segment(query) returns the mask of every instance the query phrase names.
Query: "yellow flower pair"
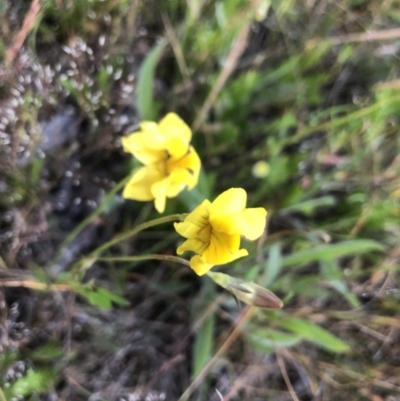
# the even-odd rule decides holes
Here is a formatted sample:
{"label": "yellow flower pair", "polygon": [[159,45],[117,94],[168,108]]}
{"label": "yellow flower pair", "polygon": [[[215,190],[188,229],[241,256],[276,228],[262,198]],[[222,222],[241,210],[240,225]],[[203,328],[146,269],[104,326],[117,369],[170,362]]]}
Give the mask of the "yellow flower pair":
{"label": "yellow flower pair", "polygon": [[[201,165],[200,159],[194,149],[190,144],[192,134],[190,129],[175,113],[170,113],[157,124],[153,122],[144,122],[140,124],[140,131],[122,139],[122,144],[125,151],[133,154],[144,166],[136,172],[126,186],[123,192],[123,197],[141,201],[154,200],[156,209],[161,213],[165,210],[166,198],[173,198],[186,188],[191,189],[197,184]],[[175,223],[175,230],[187,240],[176,250],[179,255],[186,251],[192,251],[197,254],[190,259],[190,267],[199,275],[204,275],[215,265],[225,264],[249,254],[245,249],[240,249],[241,235],[250,240],[254,240],[260,237],[264,231],[267,213],[264,208],[246,208],[246,202],[247,194],[243,188],[232,188],[219,195],[212,203],[206,199],[188,215],[182,223]]]}

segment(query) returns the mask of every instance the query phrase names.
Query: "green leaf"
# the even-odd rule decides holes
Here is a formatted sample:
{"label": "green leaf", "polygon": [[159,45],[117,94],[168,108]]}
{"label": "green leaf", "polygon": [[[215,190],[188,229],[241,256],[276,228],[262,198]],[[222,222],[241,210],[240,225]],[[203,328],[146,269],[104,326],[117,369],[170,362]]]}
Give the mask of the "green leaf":
{"label": "green leaf", "polygon": [[136,99],[138,112],[141,120],[147,120],[154,121],[157,117],[157,108],[154,101],[153,92],[155,71],[156,65],[166,44],[166,41],[161,41],[149,52],[140,69],[138,79],[137,94]]}
{"label": "green leaf", "polygon": [[213,311],[206,319],[197,333],[194,344],[193,353],[193,358],[192,367],[193,377],[197,376],[212,357],[215,320],[215,315]]}
{"label": "green leaf", "polygon": [[321,273],[324,279],[330,286],[343,295],[353,308],[361,307],[361,305],[357,298],[348,288],[343,279],[343,273],[342,271],[336,262],[331,260],[321,262]]}
{"label": "green leaf", "polygon": [[282,267],[286,267],[294,265],[303,265],[315,261],[336,259],[343,256],[359,254],[375,251],[384,251],[384,246],[373,240],[351,240],[338,243],[321,245],[311,248],[302,250],[286,257],[282,258]]}
{"label": "green leaf", "polygon": [[14,397],[23,397],[28,396],[34,392],[38,393],[42,393],[46,391],[50,386],[52,381],[52,376],[50,372],[46,371],[39,371],[29,370],[25,376],[19,379],[10,386],[4,393],[8,400]]}
{"label": "green leaf", "polygon": [[64,357],[65,357],[65,353],[63,349],[61,347],[51,344],[47,344],[37,349],[30,354],[30,358],[37,361],[50,361],[59,360]]}
{"label": "green leaf", "polygon": [[278,243],[271,246],[269,253],[268,261],[267,262],[263,280],[261,281],[261,285],[265,287],[269,287],[277,278],[281,269],[281,259],[282,261],[281,252],[281,247]]}
{"label": "green leaf", "polygon": [[348,345],[340,339],[335,336],[324,329],[308,321],[298,318],[291,317],[282,313],[278,313],[269,313],[269,320],[272,320],[279,324],[283,328],[299,335],[300,335],[303,340],[307,340],[316,344],[330,351],[339,352],[345,352],[349,350]]}
{"label": "green leaf", "polygon": [[110,74],[108,73],[107,69],[108,68],[104,66],[99,69],[97,77],[98,86],[99,90],[103,92],[104,93],[108,93],[109,89]]}
{"label": "green leaf", "polygon": [[316,208],[320,207],[324,207],[333,206],[336,204],[336,199],[331,196],[324,196],[324,197],[313,199],[307,200],[288,207],[282,210],[281,209],[281,213],[288,212],[300,212],[308,216],[312,214]]}
{"label": "green leaf", "polygon": [[33,186],[36,186],[38,183],[42,169],[44,165],[44,158],[41,158],[37,157],[32,161],[31,168],[31,181]]}
{"label": "green leaf", "polygon": [[185,189],[185,190],[181,192],[178,196],[180,201],[185,205],[188,210],[192,210],[196,207],[205,199],[204,195],[200,192],[198,188],[194,188],[191,190]]}
{"label": "green leaf", "polygon": [[302,338],[300,334],[294,333],[287,333],[280,331],[268,328],[257,328],[248,331],[247,339],[250,343],[254,349],[264,352],[271,352],[277,347],[290,347],[295,345],[300,342]]}
{"label": "green leaf", "polygon": [[350,291],[342,280],[336,279],[335,280],[331,280],[327,282],[329,285],[344,296],[351,306],[353,308],[357,308],[361,306],[361,304],[357,297]]}
{"label": "green leaf", "polygon": [[[211,358],[213,354],[214,343],[215,315],[214,310],[206,317],[196,335],[193,348],[192,367],[192,376],[196,377],[201,371]],[[197,319],[206,313],[210,303],[204,303],[204,299],[215,299],[216,295],[216,286],[213,281],[206,279],[202,290],[204,298],[199,300],[204,307],[203,312],[199,316],[196,312]],[[200,305],[197,305],[196,311]]]}
{"label": "green leaf", "polygon": [[78,283],[69,283],[75,292],[86,298],[91,305],[99,307],[110,310],[114,303],[124,306],[129,305],[129,302],[123,298],[103,288],[94,286],[89,284],[85,284],[81,285]]}

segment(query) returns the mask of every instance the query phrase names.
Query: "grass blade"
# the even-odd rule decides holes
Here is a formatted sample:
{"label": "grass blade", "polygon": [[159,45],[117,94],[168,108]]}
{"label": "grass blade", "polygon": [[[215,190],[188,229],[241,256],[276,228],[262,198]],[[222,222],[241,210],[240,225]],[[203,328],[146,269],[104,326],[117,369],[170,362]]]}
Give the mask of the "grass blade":
{"label": "grass blade", "polygon": [[157,107],[154,100],[153,92],[155,71],[157,63],[167,42],[165,41],[160,41],[150,52],[147,56],[142,65],[139,72],[137,92],[136,100],[139,116],[141,120],[147,120],[154,121],[157,117]]}
{"label": "grass blade", "polygon": [[373,240],[362,240],[352,240],[341,242],[342,243],[320,245],[312,248],[302,250],[291,255],[284,257],[281,262],[282,267],[286,267],[294,265],[302,265],[315,261],[336,259],[340,257],[365,253],[376,251],[384,251],[384,246]]}

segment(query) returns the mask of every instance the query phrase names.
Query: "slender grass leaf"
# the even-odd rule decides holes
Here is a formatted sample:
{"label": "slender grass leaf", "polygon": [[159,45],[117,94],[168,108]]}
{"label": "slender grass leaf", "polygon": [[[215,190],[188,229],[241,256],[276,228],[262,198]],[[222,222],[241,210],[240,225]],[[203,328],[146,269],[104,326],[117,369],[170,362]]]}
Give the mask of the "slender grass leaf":
{"label": "slender grass leaf", "polygon": [[299,333],[287,333],[280,331],[268,328],[258,328],[254,329],[248,331],[247,339],[253,348],[260,351],[265,352],[272,352],[274,348],[285,347],[290,347],[295,345],[301,341],[302,337]]}
{"label": "slender grass leaf", "polygon": [[286,319],[281,322],[280,323],[282,327],[292,331],[299,334],[304,338],[331,351],[338,352],[344,352],[350,350],[347,344],[335,336],[324,329],[310,322],[301,319],[295,318],[289,318],[291,319]]}
{"label": "slender grass leaf", "polygon": [[269,252],[269,257],[267,262],[265,271],[264,276],[265,277],[260,284],[265,287],[269,287],[275,280],[279,274],[281,267],[281,246],[278,244],[273,244]]}
{"label": "slender grass leaf", "polygon": [[196,188],[191,189],[193,190],[187,190],[187,189],[181,192],[178,197],[181,202],[186,206],[188,210],[192,210],[200,204],[205,198],[201,192]]}
{"label": "slender grass leaf", "polygon": [[158,61],[167,42],[165,41],[161,41],[150,51],[143,63],[139,71],[137,91],[136,99],[138,112],[141,120],[149,120],[154,121],[157,117],[157,108],[154,99],[153,93],[155,70]]}
{"label": "slender grass leaf", "polygon": [[125,306],[129,305],[129,302],[123,298],[103,288],[99,287],[95,287],[89,284],[69,283],[75,292],[86,298],[91,305],[110,310],[113,305],[113,303]]}
{"label": "slender grass leaf", "polygon": [[315,261],[324,260],[330,260],[349,255],[353,255],[376,251],[384,251],[384,246],[373,240],[349,240],[341,243],[320,245],[312,248],[299,251],[282,259],[282,267],[286,267],[294,265],[301,265]]}
{"label": "slender grass leaf", "polygon": [[343,277],[343,273],[336,262],[332,260],[328,260],[321,263],[321,272],[324,279],[330,286],[343,295],[353,308],[357,308],[361,305],[357,298],[348,288],[342,277]]}
{"label": "slender grass leaf", "polygon": [[39,180],[42,169],[44,165],[44,159],[40,158],[36,158],[32,161],[31,168],[31,181],[33,186],[37,185]]}
{"label": "slender grass leaf", "polygon": [[192,367],[193,377],[196,377],[211,358],[212,354],[213,346],[214,331],[215,321],[215,314],[211,313],[204,322],[200,329],[197,333],[194,344],[193,354],[193,358]]}
{"label": "slender grass leaf", "polygon": [[[204,320],[199,330],[197,331],[194,343],[192,363],[192,373],[193,377],[197,377],[197,376],[212,357],[214,346],[215,318],[215,313],[213,310]],[[215,299],[216,295],[216,284],[211,280],[205,280],[202,292],[205,299]],[[210,305],[207,301],[206,308]]]}
{"label": "slender grass leaf", "polygon": [[307,340],[330,351],[337,352],[345,352],[349,350],[348,345],[340,339],[335,336],[324,329],[308,321],[298,318],[291,317],[282,313],[269,313],[269,319],[273,320],[285,329],[301,336],[303,340]]}
{"label": "slender grass leaf", "polygon": [[313,213],[316,208],[334,206],[336,203],[336,199],[331,196],[325,196],[320,198],[308,200],[288,207],[282,210],[281,209],[281,213],[290,212],[299,212],[309,216]]}
{"label": "slender grass leaf", "polygon": [[351,292],[343,281],[338,279],[334,279],[336,280],[332,280],[328,281],[328,285],[329,285],[345,297],[346,300],[348,301],[352,308],[357,308],[361,306],[361,304],[357,297]]}
{"label": "slender grass leaf", "polygon": [[248,268],[246,267],[245,275],[245,279],[251,281],[258,281],[260,272],[261,266],[259,263]]}

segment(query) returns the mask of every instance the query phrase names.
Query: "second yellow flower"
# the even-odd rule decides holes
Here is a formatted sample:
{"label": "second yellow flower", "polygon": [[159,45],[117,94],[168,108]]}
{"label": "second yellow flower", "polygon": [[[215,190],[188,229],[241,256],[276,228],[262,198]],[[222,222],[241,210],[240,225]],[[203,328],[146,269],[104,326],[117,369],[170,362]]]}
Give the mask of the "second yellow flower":
{"label": "second yellow flower", "polygon": [[192,132],[182,119],[174,113],[168,113],[159,123],[151,122],[141,122],[139,131],[126,137],[122,138],[123,149],[131,154],[144,164],[133,176],[124,188],[123,197],[140,201],[147,201],[154,200],[156,210],[161,213],[165,211],[166,198],[173,198],[186,188],[191,189],[195,187],[198,181],[201,165],[201,161],[194,148],[190,144]]}

